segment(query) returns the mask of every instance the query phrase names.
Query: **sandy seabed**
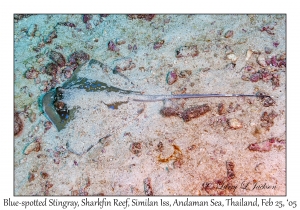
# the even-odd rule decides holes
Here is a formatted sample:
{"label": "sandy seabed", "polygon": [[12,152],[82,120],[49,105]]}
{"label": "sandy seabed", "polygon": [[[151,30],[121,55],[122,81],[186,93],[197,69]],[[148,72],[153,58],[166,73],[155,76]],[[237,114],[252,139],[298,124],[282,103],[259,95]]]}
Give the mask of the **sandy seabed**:
{"label": "sandy seabed", "polygon": [[[152,18],[139,16],[113,15],[104,16],[93,14],[85,24],[83,15],[36,15],[15,19],[14,35],[14,108],[23,125],[23,130],[14,137],[14,195],[286,195],[286,69],[285,65],[286,41],[286,15],[156,15]],[[127,95],[105,91],[87,92],[82,88],[65,89],[63,102],[70,108],[76,107],[75,117],[65,128],[58,132],[55,125],[47,128],[49,120],[44,112],[40,102],[43,96],[51,87],[52,75],[47,74],[46,66],[52,62],[49,56],[51,51],[59,52],[66,58],[66,64],[61,66],[55,76],[57,81],[52,87],[60,87],[66,81],[65,74],[70,56],[74,52],[82,51],[88,54],[91,61],[83,65],[78,73],[78,77],[101,81],[111,86],[126,90],[139,91],[146,95],[197,94],[255,94],[259,91],[271,96],[274,103],[266,105],[266,98],[246,97],[179,99],[151,102],[133,101],[134,95]],[[182,116],[184,111],[206,103],[210,110],[201,116],[185,120]],[[173,116],[164,116],[161,110],[168,107],[179,111]],[[115,44],[112,51],[108,49],[108,44],[112,40]],[[33,70],[37,74],[28,79],[28,71]],[[171,84],[170,71],[176,82]],[[120,101],[119,106],[112,106]]]}

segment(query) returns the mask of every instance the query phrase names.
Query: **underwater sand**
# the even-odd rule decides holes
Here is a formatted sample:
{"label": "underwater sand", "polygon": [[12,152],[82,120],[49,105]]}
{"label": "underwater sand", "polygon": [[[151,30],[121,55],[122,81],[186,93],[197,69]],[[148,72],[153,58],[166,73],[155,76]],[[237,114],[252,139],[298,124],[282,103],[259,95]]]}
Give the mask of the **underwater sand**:
{"label": "underwater sand", "polygon": [[[286,21],[283,15],[157,15],[150,21],[139,19],[130,20],[127,15],[110,15],[102,18],[94,14],[89,30],[83,20],[82,15],[35,15],[22,19],[15,23],[14,80],[14,100],[16,112],[23,112],[26,105],[27,114],[19,113],[25,128],[14,140],[14,195],[145,195],[144,180],[150,178],[153,195],[286,195],[286,152],[285,148],[286,124],[286,90],[285,67],[264,67],[280,77],[279,87],[275,87],[270,80],[253,82],[240,79],[246,73],[245,66],[252,66],[257,70],[263,68],[256,62],[259,54],[269,57],[285,54],[286,50]],[[81,89],[70,89],[65,91],[63,100],[69,108],[78,107],[74,120],[68,123],[66,128],[58,132],[54,125],[45,132],[44,123],[48,120],[39,103],[44,93],[43,81],[48,81],[52,78],[43,72],[39,73],[40,83],[33,79],[26,79],[23,74],[32,67],[40,71],[45,66],[51,62],[47,53],[51,50],[62,53],[66,59],[74,52],[82,50],[90,55],[90,59],[95,59],[106,65],[106,69],[96,65],[84,65],[77,75],[93,80],[98,80],[125,90],[140,91],[147,95],[164,95],[188,93],[193,94],[252,94],[263,92],[272,96],[276,104],[265,108],[260,99],[251,97],[225,98],[178,99],[166,101],[144,102],[128,100],[131,96],[108,92],[87,92]],[[166,117],[159,112],[165,106],[179,107],[185,110],[191,107],[208,103],[211,110],[198,118],[186,122],[178,116]],[[56,27],[57,35],[50,44],[45,44],[38,53],[32,49],[43,41],[59,22],[75,23],[76,27],[60,26]],[[126,77],[113,73],[116,63],[125,58],[131,58],[136,67],[121,73]],[[176,51],[179,47],[197,45],[199,55],[177,58]],[[166,82],[167,72],[176,70],[178,72],[189,70],[191,74],[180,78],[171,86]],[[251,151],[248,146],[255,143],[262,145],[272,138],[278,139],[269,151]],[[278,114],[269,130],[262,126],[261,116],[272,111]],[[108,41],[122,38],[126,43],[117,45],[119,52],[108,51]],[[38,138],[41,149],[24,155],[25,148]],[[241,122],[242,127],[234,130],[228,126],[229,119],[236,119]],[[264,26],[277,22],[270,34],[260,30]],[[229,162],[233,163],[234,178],[229,178],[230,171],[225,164]],[[158,49],[153,49],[154,43],[164,39],[164,44]],[[223,114],[218,113],[218,107],[221,102],[227,111]],[[130,149],[137,142],[141,147],[137,153]],[[124,101],[117,109],[106,105]],[[247,50],[257,51],[246,61]],[[235,33],[229,38],[223,37],[229,29]],[[234,54],[237,58],[236,62],[227,58],[227,54]],[[33,35],[29,33],[35,23],[38,28]],[[259,185],[270,186],[263,189],[252,189]],[[137,46],[136,50],[128,49],[128,44]],[[242,189],[242,185],[249,182],[249,189]],[[265,53],[265,47],[272,49],[270,54]],[[203,183],[210,183],[210,187],[204,187]],[[227,186],[238,186],[235,190]],[[280,43],[277,47],[273,43]]]}

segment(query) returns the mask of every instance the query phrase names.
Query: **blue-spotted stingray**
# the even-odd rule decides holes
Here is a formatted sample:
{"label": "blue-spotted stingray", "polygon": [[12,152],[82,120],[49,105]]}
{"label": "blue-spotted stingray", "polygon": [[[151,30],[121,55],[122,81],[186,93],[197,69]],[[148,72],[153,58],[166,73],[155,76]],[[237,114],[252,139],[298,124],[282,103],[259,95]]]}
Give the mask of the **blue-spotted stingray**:
{"label": "blue-spotted stingray", "polygon": [[[126,102],[118,102],[113,105],[119,105],[123,103],[127,103],[130,100],[138,102],[149,102],[162,101],[170,99],[182,99],[197,98],[220,97],[271,97],[263,94],[189,94],[167,95],[144,95],[142,92],[129,90],[124,90],[116,87],[110,86],[103,82],[99,81],[92,81],[85,78],[79,78],[77,75],[78,71],[80,71],[81,65],[74,72],[71,78],[60,87],[52,89],[43,96],[42,97],[42,108],[46,116],[56,127],[58,131],[64,129],[68,122],[70,122],[74,117],[75,108],[70,110],[66,107],[57,108],[57,104],[63,97],[64,89],[70,89],[75,88],[84,89],[88,92],[105,91],[110,92],[114,92],[128,95],[128,101]],[[108,105],[109,107],[112,105]]]}

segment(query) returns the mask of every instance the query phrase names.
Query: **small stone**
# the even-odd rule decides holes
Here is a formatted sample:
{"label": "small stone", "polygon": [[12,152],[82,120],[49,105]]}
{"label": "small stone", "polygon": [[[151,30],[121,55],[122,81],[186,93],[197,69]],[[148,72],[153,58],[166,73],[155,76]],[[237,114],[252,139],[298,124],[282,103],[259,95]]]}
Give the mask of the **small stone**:
{"label": "small stone", "polygon": [[224,37],[227,38],[229,38],[233,36],[234,33],[233,30],[229,30],[225,33]]}
{"label": "small stone", "polygon": [[167,117],[175,116],[179,116],[181,112],[180,112],[179,108],[175,107],[177,108],[169,107],[165,107],[163,108],[162,108],[160,112],[162,116]]}
{"label": "small stone", "polygon": [[65,58],[64,57],[61,53],[53,51],[50,51],[49,56],[50,59],[60,67],[61,67],[65,66],[66,62]]}
{"label": "small stone", "polygon": [[149,21],[151,21],[155,16],[155,14],[128,14],[128,17],[130,20],[138,18],[136,19],[143,19]]}
{"label": "small stone", "polygon": [[263,67],[266,67],[267,66],[265,58],[262,54],[260,55],[259,55],[257,59],[257,63]]}
{"label": "small stone", "polygon": [[91,14],[84,14],[83,17],[83,22],[86,23],[93,18],[93,15]]}
{"label": "small stone", "polygon": [[204,67],[206,68],[201,68],[200,71],[205,72],[209,71],[211,69],[208,67]]}
{"label": "small stone", "polygon": [[31,69],[27,71],[26,70],[25,77],[28,79],[34,79],[38,77],[39,73],[39,71],[36,71],[38,70],[31,68],[33,69]]}
{"label": "small stone", "polygon": [[39,37],[41,35],[40,31],[36,31],[35,33],[35,37]]}
{"label": "small stone", "polygon": [[176,82],[178,78],[177,73],[176,71],[172,71],[168,72],[166,79],[167,83],[170,85],[171,85]]}
{"label": "small stone", "polygon": [[74,64],[80,65],[86,63],[89,59],[90,61],[90,58],[89,54],[88,54],[81,50],[77,51],[70,55],[69,61],[71,65]]}
{"label": "small stone", "polygon": [[132,49],[133,51],[137,51],[137,45],[135,43]]}
{"label": "small stone", "polygon": [[218,106],[218,114],[221,115],[225,114],[226,113],[226,109],[223,103],[220,103]]}
{"label": "small stone", "polygon": [[108,44],[108,50],[116,52],[120,51],[120,50],[111,39]]}
{"label": "small stone", "polygon": [[277,19],[281,19],[285,18],[285,15],[283,14],[276,14],[275,17]]}
{"label": "small stone", "polygon": [[253,53],[253,51],[251,50],[247,50],[246,59],[244,60],[248,61]]}
{"label": "small stone", "polygon": [[195,150],[197,146],[193,144],[194,145],[189,146],[187,149],[190,151]]}
{"label": "small stone", "polygon": [[265,47],[265,53],[267,54],[271,54],[272,50],[271,48],[267,47]]}
{"label": "small stone", "polygon": [[182,166],[184,162],[182,158],[180,158],[176,160],[173,162],[173,166],[176,170],[176,168],[181,168],[181,166]]}
{"label": "small stone", "polygon": [[57,25],[64,26],[66,26],[72,28],[76,27],[77,26],[73,23],[69,22],[58,22]]}
{"label": "small stone", "polygon": [[269,112],[271,113],[264,112],[262,116],[261,117],[261,122],[262,120],[261,126],[266,128],[268,131],[274,124],[274,119],[279,115],[274,111]]}
{"label": "small stone", "polygon": [[281,54],[277,55],[277,60],[280,61],[285,61],[286,59],[286,55],[284,52],[283,54],[279,55]]}
{"label": "small stone", "polygon": [[276,104],[275,100],[271,97],[269,96],[263,96],[268,94],[264,93],[262,93],[258,92],[257,95],[261,100],[262,103],[264,107],[267,107],[272,106]]}
{"label": "small stone", "polygon": [[40,174],[43,179],[46,179],[50,176],[45,172],[41,172]]}
{"label": "small stone", "polygon": [[41,142],[35,141],[26,146],[23,152],[26,156],[27,155],[34,151],[36,152],[40,151],[41,148],[40,143]]}
{"label": "small stone", "polygon": [[144,191],[146,196],[153,196],[153,192],[151,183],[151,179],[152,178],[148,177],[147,178],[143,180],[144,184]]}
{"label": "small stone", "polygon": [[154,49],[156,50],[157,49],[161,48],[163,46],[164,42],[164,40],[160,40],[156,42],[155,41],[153,48]]}
{"label": "small stone", "polygon": [[59,164],[60,163],[60,159],[55,159],[57,158],[53,159],[53,160],[55,164]]}
{"label": "small stone", "polygon": [[140,156],[141,155],[142,145],[140,142],[135,142],[133,143],[132,143],[130,147],[130,151],[137,156]]}
{"label": "small stone", "polygon": [[176,58],[187,57],[194,57],[199,55],[199,52],[197,48],[197,45],[193,45],[189,46],[183,46],[176,50]]}
{"label": "small stone", "polygon": [[64,77],[67,79],[71,78],[71,75],[72,77],[74,71],[75,71],[78,66],[77,64],[72,64],[74,65],[67,66],[63,71]]}
{"label": "small stone", "polygon": [[241,79],[245,81],[249,81],[249,77],[245,76],[247,75],[242,75]]}
{"label": "small stone", "polygon": [[178,76],[181,78],[185,78],[191,75],[192,73],[192,71],[190,70],[183,70],[182,72],[181,70]]}
{"label": "small stone", "polygon": [[123,71],[130,70],[136,67],[135,63],[134,63],[130,57],[126,58],[123,58],[115,60],[113,63],[115,66],[114,71],[113,69],[113,73],[117,73]]}
{"label": "small stone", "polygon": [[258,73],[254,73],[256,74],[252,74],[250,77],[250,81],[253,82],[258,82],[260,78],[260,74]]}
{"label": "small stone", "polygon": [[273,138],[260,142],[253,143],[248,146],[248,148],[250,151],[257,152],[268,152],[272,149],[273,145],[276,146],[281,144],[280,140],[277,138]]}
{"label": "small stone", "polygon": [[35,175],[33,173],[29,172],[28,175],[28,181],[31,182],[35,179]]}
{"label": "small stone", "polygon": [[187,122],[194,118],[197,118],[211,110],[209,106],[207,105],[209,104],[202,104],[204,105],[200,105],[189,108],[183,111],[181,115],[182,119],[186,122]]}
{"label": "small stone", "polygon": [[45,129],[46,131],[50,129],[52,127],[52,123],[50,121],[46,121],[44,124]]}
{"label": "small stone", "polygon": [[36,121],[36,113],[32,112],[31,111],[28,115],[30,122],[32,122],[32,123]]}
{"label": "small stone", "polygon": [[77,190],[72,190],[71,192],[71,196],[78,196],[79,195],[79,191]]}
{"label": "small stone", "polygon": [[240,38],[236,43],[237,44],[242,44],[247,42],[248,40],[248,38],[242,37],[244,38]]}
{"label": "small stone", "polygon": [[164,148],[163,143],[162,144],[161,140],[157,146],[158,151],[162,152]]}
{"label": "small stone", "polygon": [[50,32],[48,36],[45,38],[45,42],[48,44],[52,43],[52,40],[55,38],[57,38],[57,33],[55,29],[54,31]]}
{"label": "small stone", "polygon": [[275,41],[274,43],[273,41],[273,46],[275,47],[279,47],[278,46],[280,43],[277,41]]}
{"label": "small stone", "polygon": [[227,59],[231,60],[233,64],[234,63],[235,64],[238,58],[235,54],[231,53],[227,55]]}
{"label": "small stone", "polygon": [[235,177],[234,168],[235,166],[233,162],[231,161],[226,161],[227,176],[228,179],[233,179]]}
{"label": "small stone", "polygon": [[14,115],[14,136],[18,135],[22,131],[24,126],[22,121],[17,112],[15,112]]}
{"label": "small stone", "polygon": [[265,70],[261,70],[259,73],[260,75],[260,79],[261,79],[265,82],[266,82],[272,79],[272,75],[269,71]]}
{"label": "small stone", "polygon": [[[87,22],[86,25],[86,29],[90,30],[93,29],[93,24],[91,22]],[[91,47],[91,49],[92,49],[92,48]]]}
{"label": "small stone", "polygon": [[27,35],[33,37],[35,36],[35,32],[37,31],[37,25],[36,24],[32,24],[32,26],[31,24],[27,32]]}
{"label": "small stone", "polygon": [[45,72],[47,75],[55,77],[57,74],[59,70],[59,68],[57,64],[53,63],[50,63],[46,65]]}
{"label": "small stone", "polygon": [[234,119],[229,119],[228,122],[229,127],[232,129],[238,129],[243,127],[241,121],[238,120],[238,119],[232,118]]}
{"label": "small stone", "polygon": [[116,44],[119,45],[125,44],[127,42],[123,39],[119,38],[117,39],[116,40]]}

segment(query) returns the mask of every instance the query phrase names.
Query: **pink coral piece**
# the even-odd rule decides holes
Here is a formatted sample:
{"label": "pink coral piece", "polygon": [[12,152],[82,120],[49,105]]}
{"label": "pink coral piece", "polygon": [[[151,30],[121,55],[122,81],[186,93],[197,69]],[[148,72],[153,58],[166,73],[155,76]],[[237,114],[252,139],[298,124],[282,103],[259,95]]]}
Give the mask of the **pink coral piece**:
{"label": "pink coral piece", "polygon": [[118,52],[119,50],[119,48],[115,45],[113,41],[111,41],[113,40],[109,41],[108,45],[108,49],[111,51]]}

